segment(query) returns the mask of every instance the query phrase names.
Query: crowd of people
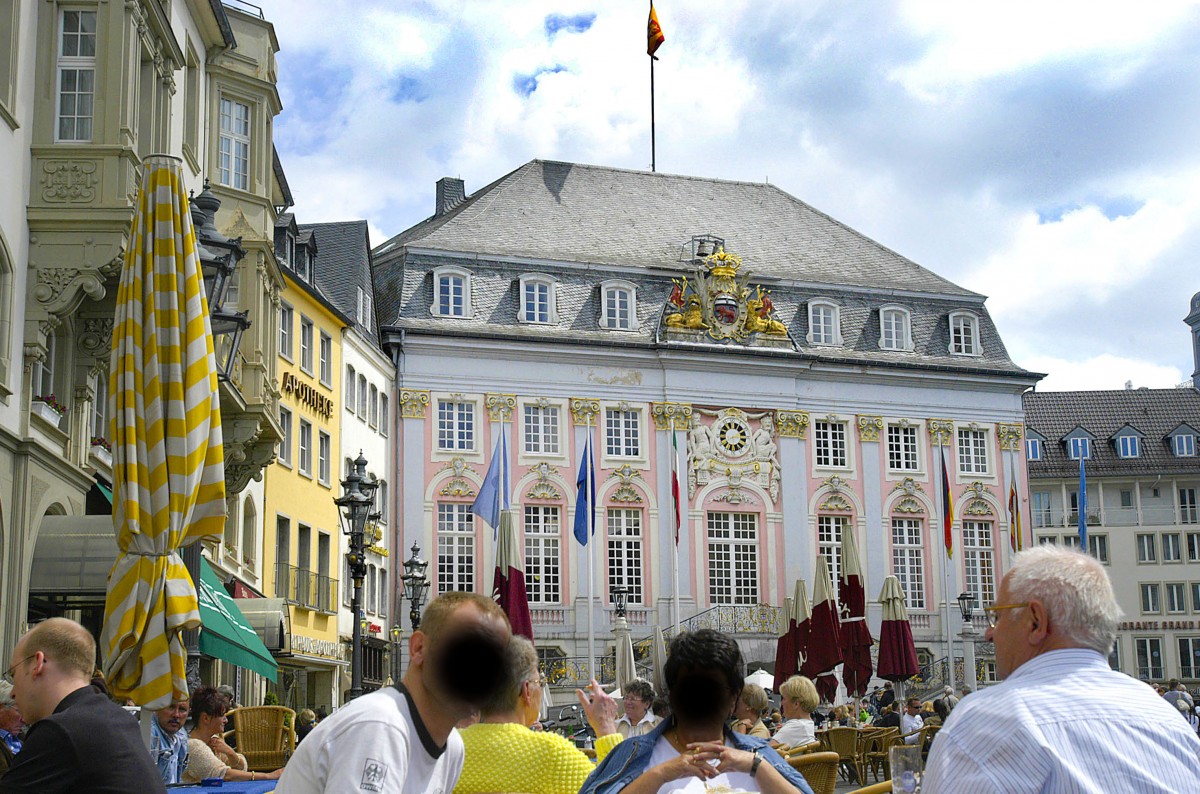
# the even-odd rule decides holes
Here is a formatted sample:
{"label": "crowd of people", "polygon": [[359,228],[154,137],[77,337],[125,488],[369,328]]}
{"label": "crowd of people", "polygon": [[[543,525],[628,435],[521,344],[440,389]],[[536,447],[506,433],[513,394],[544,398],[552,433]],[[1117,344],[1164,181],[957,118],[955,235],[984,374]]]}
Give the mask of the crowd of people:
{"label": "crowd of people", "polygon": [[1021,553],[1001,584],[999,602],[987,608],[1001,684],[959,697],[949,687],[936,700],[898,699],[889,683],[860,702],[823,712],[814,681],[795,675],[779,686],[777,711],[769,693],[743,679],[744,666],[737,642],[726,634],[705,630],[682,632],[673,638],[663,673],[667,691],[658,694],[647,681],[630,681],[623,689],[623,709],[595,683],[575,694],[595,737],[594,758],[538,722],[546,684],[532,642],[514,635],[494,600],[470,593],[446,593],[434,600],[410,640],[411,662],[402,682],[355,699],[326,718],[306,708],[297,715],[297,750],[282,769],[254,771],[225,734],[232,693],[206,686],[154,713],[149,753],[134,721],[94,678],[95,642],[78,623],[56,617],[35,626],[18,641],[0,688],[0,792],[149,792],[214,778],[230,781],[277,780],[281,794],[360,791],[563,794],[614,794],[618,792],[812,792],[807,782],[776,749],[812,744],[823,724],[893,726],[912,740],[926,724],[942,726],[930,750],[921,790],[929,794],[948,792],[1200,791],[1200,753],[1194,697],[1176,680],[1159,692],[1109,668],[1106,661],[1119,615],[1106,572],[1092,559],[1068,550],[1043,546]]}

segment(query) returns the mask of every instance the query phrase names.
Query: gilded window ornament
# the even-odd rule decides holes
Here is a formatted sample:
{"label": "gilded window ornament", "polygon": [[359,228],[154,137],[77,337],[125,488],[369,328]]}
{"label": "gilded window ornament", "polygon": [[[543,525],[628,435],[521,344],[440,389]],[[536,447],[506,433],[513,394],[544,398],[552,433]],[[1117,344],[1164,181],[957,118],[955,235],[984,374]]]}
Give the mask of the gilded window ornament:
{"label": "gilded window ornament", "polygon": [[488,411],[490,420],[499,422],[511,421],[513,411],[516,405],[516,398],[514,394],[488,393],[485,397],[485,406]]}
{"label": "gilded window ornament", "polygon": [[931,443],[935,446],[946,446],[950,445],[952,438],[954,426],[953,420],[949,419],[931,419],[927,420],[927,427],[930,437]]}
{"label": "gilded window ornament", "polygon": [[878,442],[880,432],[883,427],[883,422],[882,417],[878,416],[860,415],[857,419],[860,441],[867,442]]}
{"label": "gilded window ornament", "polygon": [[809,425],[809,416],[807,412],[801,411],[776,411],[775,420],[781,437],[802,439],[806,438]]}
{"label": "gilded window ornament", "polygon": [[430,403],[430,392],[426,390],[406,389],[401,388],[398,393],[398,398],[400,405],[402,418],[425,419],[426,411]]}
{"label": "gilded window ornament", "polygon": [[573,420],[576,425],[591,425],[595,423],[600,412],[600,404],[599,399],[579,397],[572,397],[570,400],[570,408]]}

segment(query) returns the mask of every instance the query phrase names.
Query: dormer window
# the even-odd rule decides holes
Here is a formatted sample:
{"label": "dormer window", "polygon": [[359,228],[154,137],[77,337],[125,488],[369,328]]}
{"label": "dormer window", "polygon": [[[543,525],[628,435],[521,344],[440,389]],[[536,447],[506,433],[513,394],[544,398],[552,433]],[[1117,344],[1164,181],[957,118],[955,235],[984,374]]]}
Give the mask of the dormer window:
{"label": "dormer window", "polygon": [[906,309],[896,306],[884,306],[879,311],[881,333],[879,340],[879,347],[884,350],[890,350],[909,351],[913,349],[911,333],[910,313]]}
{"label": "dormer window", "polygon": [[1041,439],[1037,438],[1026,438],[1026,445],[1027,461],[1041,461],[1043,458],[1043,443]]}
{"label": "dormer window", "polygon": [[1141,451],[1141,442],[1143,434],[1132,425],[1126,424],[1112,436],[1110,440],[1120,459],[1131,459],[1140,457]]}
{"label": "dormer window", "polygon": [[299,278],[307,283],[311,282],[311,262],[308,253],[307,246],[300,245],[295,248],[293,264],[293,269]]}
{"label": "dormer window", "polygon": [[950,353],[954,355],[976,356],[981,355],[978,318],[972,313],[959,311],[950,313],[949,318],[950,344],[948,348]]}
{"label": "dormer window", "polygon": [[552,278],[538,274],[530,275],[522,275],[520,282],[521,305],[518,320],[523,323],[550,324],[557,322],[555,282]]}
{"label": "dormer window", "polygon": [[1090,439],[1085,437],[1068,438],[1068,457],[1072,460],[1091,459],[1091,452]]}
{"label": "dormer window", "polygon": [[600,327],[612,330],[636,330],[637,325],[636,308],[636,286],[627,281],[611,280],[601,283],[601,306]]}
{"label": "dormer window", "polygon": [[434,271],[433,278],[434,295],[430,311],[434,316],[453,317],[467,317],[471,315],[471,282],[469,272],[456,268],[440,268]]}
{"label": "dormer window", "polygon": [[810,344],[819,345],[838,345],[842,343],[840,332],[840,314],[838,305],[827,300],[815,300],[809,302],[809,331],[807,335],[807,340]]}
{"label": "dormer window", "polygon": [[1190,434],[1179,434],[1174,437],[1173,450],[1175,457],[1194,457],[1196,454],[1195,436]]}

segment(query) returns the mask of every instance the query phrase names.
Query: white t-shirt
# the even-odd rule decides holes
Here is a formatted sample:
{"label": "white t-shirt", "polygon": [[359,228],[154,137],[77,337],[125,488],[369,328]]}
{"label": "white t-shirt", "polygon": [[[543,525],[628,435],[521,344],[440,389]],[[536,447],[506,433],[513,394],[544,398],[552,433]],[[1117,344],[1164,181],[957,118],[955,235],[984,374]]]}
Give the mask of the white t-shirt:
{"label": "white t-shirt", "polygon": [[811,743],[816,740],[815,733],[815,725],[812,719],[793,718],[786,721],[771,739],[780,744],[785,744],[791,747],[799,747]]}
{"label": "white t-shirt", "polygon": [[451,794],[461,774],[464,757],[463,742],[455,729],[451,731],[445,748],[437,748],[404,691],[388,687],[358,698],[318,724],[297,748],[287,765],[276,790],[280,794],[346,794],[391,792],[397,794]]}
{"label": "white t-shirt", "polygon": [[[747,773],[739,772],[726,772],[706,781],[698,777],[689,776],[670,781],[659,788],[659,794],[670,792],[684,792],[691,794],[739,794],[745,792],[756,792],[760,790],[754,778]],[[648,763],[647,769],[669,761],[680,755],[665,737],[660,737],[656,742]]]}

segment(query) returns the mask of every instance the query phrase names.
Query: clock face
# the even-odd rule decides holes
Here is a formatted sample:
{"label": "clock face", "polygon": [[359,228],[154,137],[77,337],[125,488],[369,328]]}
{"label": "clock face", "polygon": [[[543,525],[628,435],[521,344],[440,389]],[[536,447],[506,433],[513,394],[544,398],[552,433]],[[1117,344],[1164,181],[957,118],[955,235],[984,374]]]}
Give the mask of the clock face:
{"label": "clock face", "polygon": [[747,451],[749,436],[749,427],[736,418],[726,418],[720,425],[717,432],[719,445],[729,454],[733,456],[739,456]]}

